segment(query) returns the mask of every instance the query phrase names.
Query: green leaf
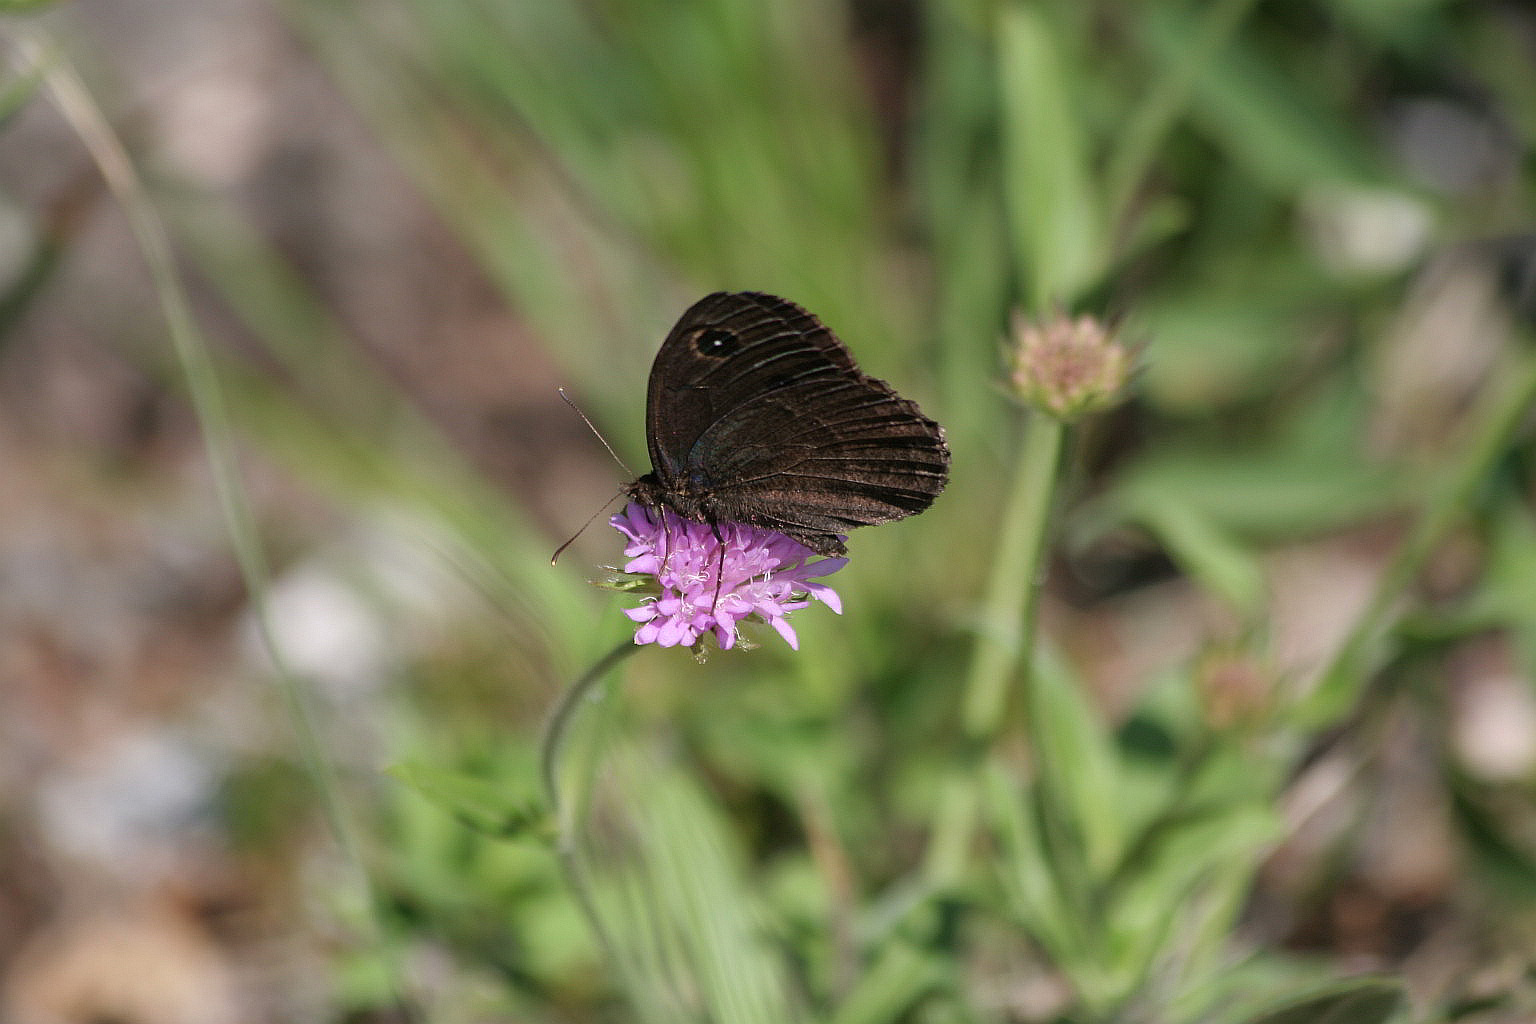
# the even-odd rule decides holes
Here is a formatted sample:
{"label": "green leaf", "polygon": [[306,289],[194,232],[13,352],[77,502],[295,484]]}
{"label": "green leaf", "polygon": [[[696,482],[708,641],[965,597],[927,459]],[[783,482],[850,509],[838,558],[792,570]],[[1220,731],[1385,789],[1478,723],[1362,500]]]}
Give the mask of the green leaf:
{"label": "green leaf", "polygon": [[[0,87],[0,125],[4,124],[30,101],[44,82],[51,58],[47,56],[36,65],[17,76]],[[5,10],[5,4],[15,0],[0,0],[0,13]]]}
{"label": "green leaf", "polygon": [[1509,624],[1515,633],[1522,660],[1527,671],[1536,675],[1536,612],[1531,597],[1536,591],[1536,519],[1526,507],[1523,499],[1518,498],[1507,503],[1496,519],[1488,560],[1487,587],[1475,601]]}
{"label": "green leaf", "polygon": [[1057,831],[1045,839],[1061,871],[1086,868],[1092,877],[1101,877],[1114,865],[1121,851],[1123,827],[1117,753],[1102,716],[1087,698],[1082,683],[1061,659],[1044,650],[1031,667],[1033,696],[1029,711],[1039,719],[1030,728],[1031,739],[1037,745],[1038,785],[1047,819],[1043,826]]}
{"label": "green leaf", "polygon": [[1507,904],[1528,907],[1533,899],[1532,879],[1536,879],[1536,850],[1522,832],[1526,819],[1511,820],[1512,816],[1497,791],[1477,785],[1466,777],[1453,778],[1451,804],[1461,841],[1476,863],[1485,886]]}
{"label": "green leaf", "polygon": [[615,810],[632,834],[626,848],[597,833],[583,837],[587,848],[578,859],[595,895],[594,905],[635,1006],[645,1020],[701,1019],[724,1024],[786,1024],[803,1018],[766,929],[755,888],[748,885],[734,841],[718,809],[694,780],[635,751],[622,751],[612,758]]}
{"label": "green leaf", "polygon": [[1267,590],[1262,567],[1250,553],[1197,508],[1174,499],[1146,503],[1142,510],[1142,521],[1179,565],[1205,588],[1219,595],[1247,617],[1260,612],[1265,601]]}
{"label": "green leaf", "polygon": [[1185,965],[1190,977],[1199,977],[1197,966],[1215,967],[1230,946],[1231,931],[1264,853],[1282,831],[1274,815],[1262,806],[1192,806],[1154,826],[1158,833],[1127,854],[1113,892],[1107,922],[1118,967],[1132,981],[1145,977],[1161,963],[1178,962]]}
{"label": "green leaf", "polygon": [[[1385,177],[1378,160],[1345,118],[1285,67],[1278,66],[1262,51],[1239,40],[1200,68],[1195,82],[1195,119],[1256,180],[1283,194],[1317,183],[1379,184]],[[1187,59],[1187,40],[1199,31],[1198,10],[1201,5],[1147,4],[1142,38],[1155,59],[1167,66],[1176,66]]]}
{"label": "green leaf", "polygon": [[1000,862],[1003,890],[1010,902],[1012,912],[1024,925],[1032,939],[1040,944],[1057,962],[1070,962],[1081,954],[1082,941],[1077,919],[1063,898],[1035,817],[1016,783],[994,762],[986,767],[986,796],[1001,853]]}
{"label": "green leaf", "polygon": [[1287,539],[1345,527],[1389,510],[1402,501],[1402,487],[1385,467],[1374,466],[1342,445],[1329,452],[1283,441],[1267,445],[1251,445],[1242,451],[1190,448],[1149,455],[1127,472],[1103,500],[1079,517],[1076,530],[1087,537],[1122,522],[1154,523],[1170,503],[1183,506],[1206,521],[1210,530],[1244,539]]}
{"label": "green leaf", "polygon": [[531,774],[526,787],[509,787],[506,783],[495,784],[480,778],[416,762],[405,762],[389,769],[388,774],[407,785],[476,831],[500,838],[549,838],[550,821],[547,808],[537,792]]}
{"label": "green leaf", "polygon": [[885,945],[876,960],[838,1007],[830,1019],[831,1024],[886,1024],[903,1019],[920,999],[946,982],[950,973],[940,959],[914,947],[898,936]]}
{"label": "green leaf", "polygon": [[1327,990],[1292,1001],[1248,1019],[1246,1024],[1384,1024],[1396,1014],[1403,1004],[1403,991],[1399,983],[1388,979],[1370,978],[1341,982]]}

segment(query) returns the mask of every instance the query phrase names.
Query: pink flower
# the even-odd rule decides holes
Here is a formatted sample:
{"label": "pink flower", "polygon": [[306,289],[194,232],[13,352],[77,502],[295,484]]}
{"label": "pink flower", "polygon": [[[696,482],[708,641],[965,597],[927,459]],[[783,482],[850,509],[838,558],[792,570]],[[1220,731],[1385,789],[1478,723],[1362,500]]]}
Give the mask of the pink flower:
{"label": "pink flower", "polygon": [[659,592],[625,614],[637,624],[635,643],[694,647],[711,631],[722,649],[731,649],[739,639],[737,623],[752,616],[771,625],[793,649],[798,649],[798,638],[786,619],[790,612],[808,606],[812,597],[841,614],[841,601],[835,590],[810,578],[830,575],[847,565],[847,558],[824,558],[809,561],[816,553],[798,542],[776,531],[735,523],[718,523],[725,550],[717,598],[716,574],[721,568],[720,544],[711,525],[688,520],[665,508],[658,522],[654,511],[632,502],[609,522],[627,537],[625,573],[652,577]]}

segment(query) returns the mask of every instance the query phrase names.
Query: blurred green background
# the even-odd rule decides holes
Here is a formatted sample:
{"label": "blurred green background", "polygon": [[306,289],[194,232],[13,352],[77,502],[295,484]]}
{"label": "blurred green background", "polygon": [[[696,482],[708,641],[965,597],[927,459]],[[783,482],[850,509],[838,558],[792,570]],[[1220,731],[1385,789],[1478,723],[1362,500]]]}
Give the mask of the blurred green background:
{"label": "blurred green background", "polygon": [[[278,1022],[1283,1022],[1536,1020],[1536,484],[1531,427],[1536,279],[1536,11],[1522,3],[1391,0],[1039,2],[750,0],[72,0],[6,7],[0,26],[0,1019],[17,1024]],[[548,555],[628,479],[555,393],[564,385],[630,466],[643,469],[645,376],[661,337],[689,302],[715,289],[767,290],[800,302],[949,431],[951,486],[926,515],[853,536],[841,614],[797,612],[798,654],[765,631],[755,652],[639,651],[579,713],[563,765],[581,799],[556,822],[539,787],[540,728],[565,687],[630,632],[622,601],[588,584],[621,560],[619,538],[599,522],[552,569]],[[1041,571],[1002,553],[1040,420],[1006,395],[1003,358],[1013,313],[1093,312],[1114,323],[1139,362],[1121,406],[1067,429]],[[960,711],[990,650],[1013,694],[998,730],[968,735]],[[997,616],[1040,579],[1039,643],[1022,658],[1017,619]]]}

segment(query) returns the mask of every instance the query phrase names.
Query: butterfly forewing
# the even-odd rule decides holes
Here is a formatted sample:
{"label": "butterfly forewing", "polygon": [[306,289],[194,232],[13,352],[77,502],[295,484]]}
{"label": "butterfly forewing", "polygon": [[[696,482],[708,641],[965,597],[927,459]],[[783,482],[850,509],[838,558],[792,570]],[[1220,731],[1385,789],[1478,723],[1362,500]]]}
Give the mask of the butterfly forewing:
{"label": "butterfly forewing", "polygon": [[708,521],[740,521],[779,530],[825,554],[843,550],[837,536],[854,527],[894,520],[926,509],[946,484],[949,456],[941,428],[882,381],[862,375],[844,346],[818,319],[787,300],[759,293],[717,293],[700,300],[681,317],[658,353],[649,381],[647,427],[654,472],[632,488],[636,498],[666,505],[688,517]]}
{"label": "butterfly forewing", "polygon": [[837,379],[858,376],[847,350],[814,317],[785,300],[754,293],[715,293],[698,301],[684,313],[665,340],[653,364],[648,387],[647,418],[648,445],[654,468],[660,473],[682,472],[682,461],[704,432],[727,418],[746,400],[771,392],[792,379],[807,380],[819,377]]}

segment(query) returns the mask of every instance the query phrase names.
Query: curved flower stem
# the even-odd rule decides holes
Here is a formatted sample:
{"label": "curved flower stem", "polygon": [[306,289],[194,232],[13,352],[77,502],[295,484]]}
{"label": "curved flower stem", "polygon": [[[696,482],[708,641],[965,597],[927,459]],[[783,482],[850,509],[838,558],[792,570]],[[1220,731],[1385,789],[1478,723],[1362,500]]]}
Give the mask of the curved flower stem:
{"label": "curved flower stem", "polygon": [[1370,654],[1390,626],[1393,609],[1437,545],[1468,510],[1493,465],[1536,402],[1536,353],[1521,351],[1514,365],[1503,370],[1468,429],[1468,439],[1380,579],[1367,606],[1319,676],[1318,684],[1299,709],[1302,721],[1311,728],[1331,723],[1349,711],[1364,686]]}
{"label": "curved flower stem", "polygon": [[552,812],[557,815],[556,826],[564,833],[564,822],[557,819],[565,810],[558,782],[558,761],[563,750],[569,729],[582,702],[589,697],[596,686],[615,666],[640,649],[632,640],[625,640],[610,650],[568,688],[564,692],[546,724],[540,746],[540,762],[541,776],[546,798]]}
{"label": "curved flower stem", "polygon": [[606,955],[616,962],[616,949],[597,912],[596,904],[579,864],[574,825],[574,804],[565,800],[559,783],[559,762],[577,712],[612,669],[641,648],[627,638],[601,658],[564,692],[546,724],[540,748],[540,766],[542,782],[556,834],[556,851],[568,883],[581,911]]}
{"label": "curved flower stem", "polygon": [[928,881],[943,888],[959,882],[978,814],[983,763],[1002,727],[1009,685],[1017,667],[1024,665],[1020,696],[1031,728],[1035,716],[1027,713],[1032,702],[1028,671],[1033,645],[1034,621],[1047,525],[1065,433],[1065,425],[1050,416],[1036,415],[1030,421],[1003,515],[998,546],[963,696],[962,723],[964,742],[959,761],[941,792],[925,868]]}

